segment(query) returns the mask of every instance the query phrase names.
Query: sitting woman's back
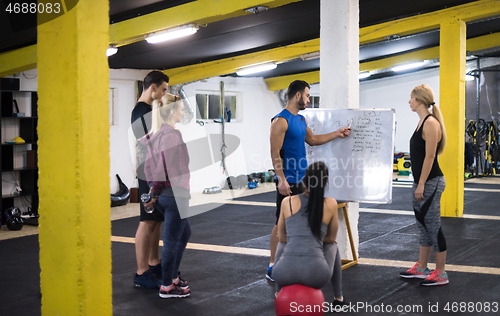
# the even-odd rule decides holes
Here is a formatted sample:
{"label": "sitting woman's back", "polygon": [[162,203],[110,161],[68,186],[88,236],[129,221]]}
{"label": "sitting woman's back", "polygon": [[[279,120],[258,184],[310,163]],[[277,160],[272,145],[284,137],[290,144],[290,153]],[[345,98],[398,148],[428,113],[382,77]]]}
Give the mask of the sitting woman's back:
{"label": "sitting woman's back", "polygon": [[294,210],[285,217],[286,233],[285,240],[279,240],[287,243],[287,246],[283,253],[284,254],[319,256],[323,257],[323,241],[328,229],[328,225],[322,221],[321,225],[321,229],[319,238],[313,235],[312,231],[309,225],[307,214],[307,207],[309,196],[301,194],[292,198],[288,198],[289,202],[296,199],[300,200],[300,206],[298,210]]}
{"label": "sitting woman's back", "polygon": [[[330,280],[337,251],[335,240],[338,227],[337,208],[337,202],[331,198],[324,198],[324,188],[328,180],[328,170],[325,164],[321,162],[317,162],[308,167],[303,183],[306,188],[305,193],[297,196],[288,197],[283,200],[278,226],[278,234],[280,241],[277,253],[277,259],[273,269],[273,276],[279,288],[287,285],[300,284],[315,288],[321,288]],[[311,185],[314,181],[315,185]]]}

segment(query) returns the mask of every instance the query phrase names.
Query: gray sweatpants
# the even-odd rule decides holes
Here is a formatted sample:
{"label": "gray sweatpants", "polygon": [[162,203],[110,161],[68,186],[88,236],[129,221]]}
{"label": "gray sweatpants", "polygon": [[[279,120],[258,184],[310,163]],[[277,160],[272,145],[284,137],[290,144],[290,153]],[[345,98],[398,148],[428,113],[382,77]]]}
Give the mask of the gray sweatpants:
{"label": "gray sweatpants", "polygon": [[286,243],[279,243],[277,248],[275,264],[272,272],[276,285],[276,292],[278,292],[282,287],[295,284],[300,284],[315,288],[320,288],[326,284],[330,280],[333,286],[334,298],[342,297],[342,266],[340,254],[336,243],[332,244],[324,243],[323,248],[324,258],[320,257],[282,256]]}
{"label": "gray sweatpants", "polygon": [[420,237],[420,246],[427,247],[433,246],[434,252],[442,252],[447,250],[446,241],[441,228],[440,202],[441,196],[445,188],[445,181],[444,176],[440,176],[427,181],[424,188],[424,199],[418,202],[415,198],[415,191],[418,185],[414,182],[412,193],[413,207],[418,226],[421,232]]}

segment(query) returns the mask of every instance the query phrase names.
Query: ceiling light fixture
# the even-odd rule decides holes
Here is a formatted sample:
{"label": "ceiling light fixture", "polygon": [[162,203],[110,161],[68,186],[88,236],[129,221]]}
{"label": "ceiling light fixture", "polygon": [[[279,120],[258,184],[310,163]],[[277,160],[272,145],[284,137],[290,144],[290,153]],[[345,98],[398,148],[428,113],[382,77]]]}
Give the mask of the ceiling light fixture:
{"label": "ceiling light fixture", "polygon": [[466,74],[465,77],[465,81],[473,81],[475,80],[475,76],[468,74]]}
{"label": "ceiling light fixture", "polygon": [[109,47],[106,52],[106,56],[108,57],[113,55],[117,53],[118,50],[119,49],[114,46],[109,46]]}
{"label": "ceiling light fixture", "polygon": [[269,9],[269,7],[265,6],[258,5],[258,6],[253,7],[245,9],[243,10],[248,13],[253,13],[257,15],[259,15],[260,11],[265,11]]}
{"label": "ceiling light fixture", "polygon": [[421,62],[409,63],[405,64],[394,67],[391,70],[396,72],[401,71],[417,68],[422,66],[426,63],[423,61],[419,61]]}
{"label": "ceiling light fixture", "polygon": [[369,72],[361,72],[360,74],[359,72],[358,79],[363,79],[367,78],[371,76],[371,73]]}
{"label": "ceiling light fixture", "polygon": [[264,64],[260,64],[252,66],[246,67],[240,69],[236,72],[238,76],[242,76],[270,70],[274,69],[278,66],[274,63],[266,63]]}
{"label": "ceiling light fixture", "polygon": [[149,34],[146,38],[146,42],[153,44],[182,37],[186,36],[191,35],[197,32],[198,26],[194,24],[186,25],[169,29],[165,31]]}
{"label": "ceiling light fixture", "polygon": [[304,61],[313,60],[320,58],[320,52],[318,51],[316,52],[309,53],[305,54],[302,54],[300,58]]}

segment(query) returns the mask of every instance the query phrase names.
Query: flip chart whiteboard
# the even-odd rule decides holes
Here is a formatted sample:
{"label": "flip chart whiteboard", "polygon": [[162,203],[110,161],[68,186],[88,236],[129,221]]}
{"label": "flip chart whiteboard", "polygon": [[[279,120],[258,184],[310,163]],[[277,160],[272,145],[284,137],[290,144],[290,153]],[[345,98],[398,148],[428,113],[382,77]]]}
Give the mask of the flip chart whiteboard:
{"label": "flip chart whiteboard", "polygon": [[391,203],[392,197],[393,154],[395,126],[395,115],[392,109],[307,109],[300,112],[306,119],[309,127],[314,135],[330,133],[342,127],[348,127],[351,123],[351,132],[348,138],[339,138],[320,146],[310,146],[306,144],[307,159],[308,164],[320,160],[326,163],[329,169],[329,182],[325,195],[334,198],[339,201],[345,201]]}

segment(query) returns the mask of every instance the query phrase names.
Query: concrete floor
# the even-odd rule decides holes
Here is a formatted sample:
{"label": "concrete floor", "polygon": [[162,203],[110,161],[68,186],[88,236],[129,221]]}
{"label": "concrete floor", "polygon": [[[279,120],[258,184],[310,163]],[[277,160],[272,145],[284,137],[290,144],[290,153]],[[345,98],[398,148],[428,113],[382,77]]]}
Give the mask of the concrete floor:
{"label": "concrete floor", "polygon": [[[443,229],[448,245],[447,268],[450,280],[450,285],[431,288],[421,287],[418,282],[399,279],[399,272],[413,265],[418,256],[418,232],[411,208],[411,187],[409,183],[393,182],[393,203],[388,205],[360,204],[359,232],[360,240],[359,251],[360,263],[343,271],[343,285],[345,298],[353,304],[350,315],[385,315],[389,306],[396,315],[428,315],[455,314],[446,312],[445,308],[460,307],[460,303],[474,303],[474,311],[469,315],[494,315],[495,305],[500,312],[500,201],[500,182],[498,177],[484,178],[493,183],[486,184],[479,179],[465,183],[464,218],[442,218]],[[156,290],[133,289],[133,274],[135,270],[135,253],[133,241],[138,222],[138,204],[112,209],[112,233],[114,240],[112,244],[113,272],[113,315],[274,315],[274,286],[263,277],[269,260],[269,236],[274,223],[274,186],[270,184],[242,193],[235,204],[224,204],[214,195],[210,204],[215,209],[190,218],[192,236],[181,265],[182,276],[190,282],[192,297],[185,299],[160,299]],[[3,226],[0,232],[0,289],[0,315],[40,315],[39,271],[38,260],[38,238],[36,228],[23,228],[25,236],[8,231]],[[330,284],[322,288],[326,301],[331,301],[333,294]],[[490,312],[485,312],[486,303],[490,303]],[[398,308],[406,309],[406,313],[396,312]],[[437,307],[440,313],[430,312]],[[483,312],[476,312],[479,307],[483,308]]]}

